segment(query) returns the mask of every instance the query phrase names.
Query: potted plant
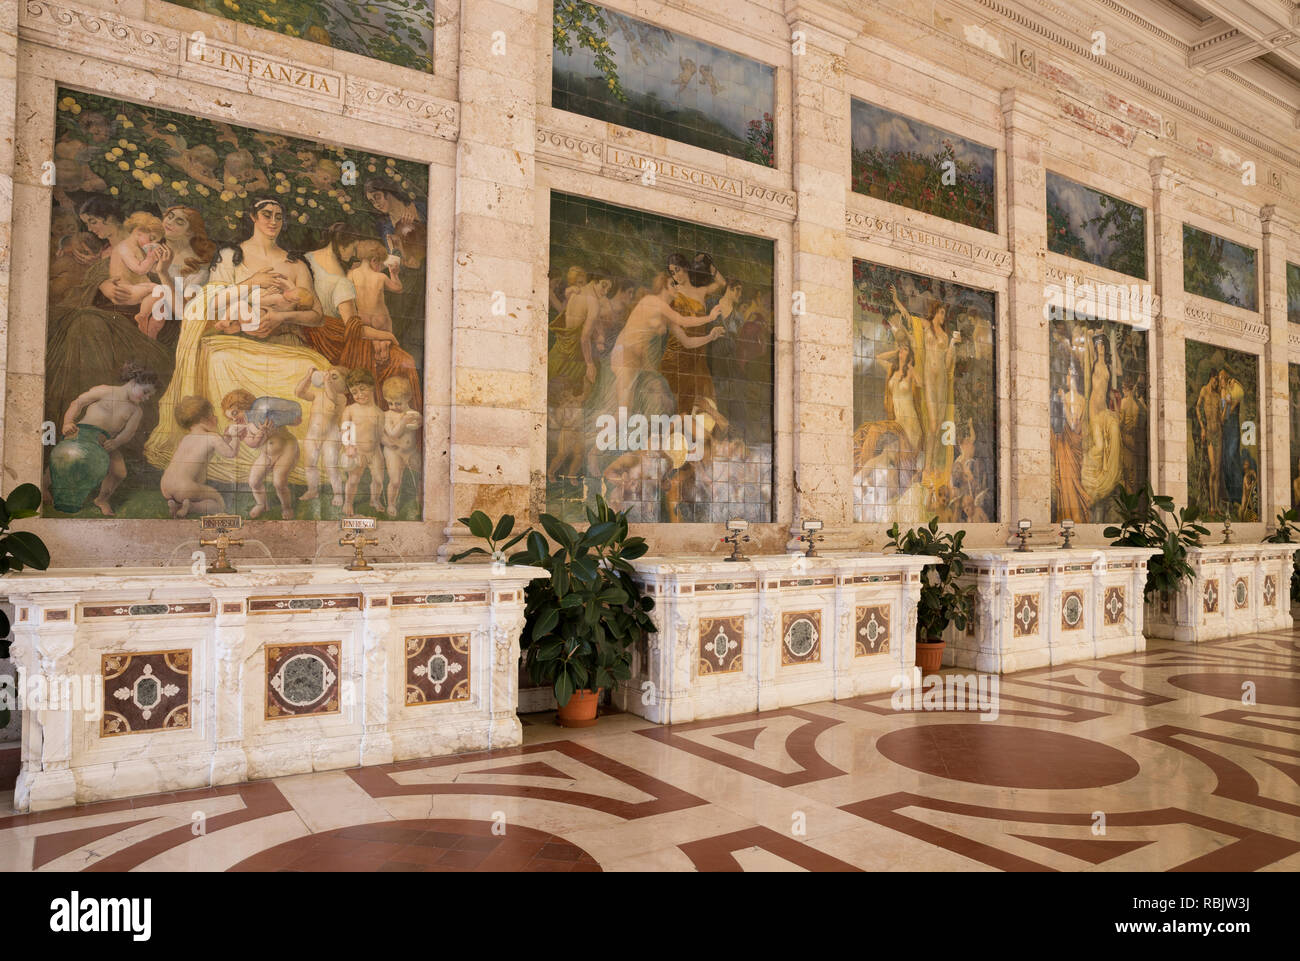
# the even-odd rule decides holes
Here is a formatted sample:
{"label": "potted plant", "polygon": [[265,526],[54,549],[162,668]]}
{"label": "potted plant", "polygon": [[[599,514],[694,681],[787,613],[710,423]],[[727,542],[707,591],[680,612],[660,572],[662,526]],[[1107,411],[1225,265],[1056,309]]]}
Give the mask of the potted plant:
{"label": "potted plant", "polygon": [[[1293,543],[1300,539],[1300,508],[1293,507],[1278,513],[1276,520],[1277,528],[1275,532],[1264,540],[1269,543]],[[1300,603],[1300,565],[1293,565],[1293,570],[1290,586],[1290,596],[1292,604]]]}
{"label": "potted plant", "polygon": [[[588,527],[584,532],[548,513],[538,519],[547,536],[531,528],[512,537],[514,516],[504,515],[495,524],[480,510],[461,520],[471,533],[487,542],[487,548],[475,547],[452,556],[452,562],[474,555],[490,555],[498,563],[530,565],[545,569],[551,577],[534,579],[525,589],[525,625],[520,647],[534,684],[551,684],[559,707],[558,720],[564,726],[594,725],[600,692],[631,676],[632,645],[645,633],[657,630],[649,614],[655,604],[634,581],[631,562],[648,551],[643,537],[629,537],[626,513],[614,511],[598,496],[595,510],[587,508]],[[527,548],[506,557],[505,552],[523,539]]]}
{"label": "potted plant", "polygon": [[[1148,576],[1144,592],[1148,600],[1155,594],[1176,592],[1183,581],[1193,579],[1194,572],[1187,560],[1187,547],[1201,546],[1201,537],[1210,535],[1209,529],[1197,523],[1197,512],[1187,507],[1176,511],[1172,497],[1156,494],[1148,482],[1142,489],[1131,493],[1121,486],[1115,490],[1113,498],[1120,515],[1120,525],[1105,527],[1103,536],[1114,539],[1111,546],[1147,547],[1160,551],[1148,560]],[[1163,514],[1168,514],[1173,523],[1166,521]]]}
{"label": "potted plant", "polygon": [[916,664],[924,674],[935,674],[941,669],[944,646],[943,633],[951,623],[962,631],[973,616],[975,587],[957,583],[969,558],[961,548],[966,531],[941,534],[936,517],[928,525],[902,532],[896,522],[887,533],[894,553],[935,556],[937,562],[925,568],[921,580],[921,589],[917,612],[916,647]]}
{"label": "potted plant", "polygon": [[[12,490],[7,497],[0,497],[0,575],[30,567],[39,570],[47,570],[50,560],[48,549],[36,534],[26,531],[14,531],[10,529],[12,521],[37,515],[41,504],[41,492],[34,484],[22,484]],[[0,660],[9,661],[10,623],[6,612],[0,608]],[[8,726],[11,715],[9,708],[0,708],[0,729]]]}

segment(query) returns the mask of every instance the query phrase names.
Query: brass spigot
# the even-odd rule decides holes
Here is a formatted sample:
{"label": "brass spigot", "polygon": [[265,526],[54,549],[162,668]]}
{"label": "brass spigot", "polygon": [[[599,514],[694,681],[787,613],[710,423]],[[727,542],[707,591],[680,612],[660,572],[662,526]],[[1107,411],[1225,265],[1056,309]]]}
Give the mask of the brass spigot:
{"label": "brass spigot", "polygon": [[1018,552],[1029,552],[1029,548],[1027,542],[1032,535],[1031,530],[1031,522],[1027,520],[1022,520],[1018,522],[1018,529],[1015,536],[1019,538],[1020,543],[1016,550]]}
{"label": "brass spigot", "polygon": [[1224,535],[1222,543],[1226,545],[1232,543],[1232,539],[1231,522],[1229,518],[1225,518],[1223,531]]}
{"label": "brass spigot", "polygon": [[744,532],[748,527],[748,522],[742,519],[737,518],[728,521],[727,526],[729,533],[721,539],[723,543],[732,544],[732,554],[723,560],[733,562],[749,560],[740,550],[741,541],[748,543],[751,539]]}
{"label": "brass spigot", "polygon": [[230,546],[244,546],[244,539],[231,537],[231,531],[242,527],[242,518],[238,515],[217,514],[201,517],[200,522],[202,531],[216,531],[215,537],[199,539],[200,547],[213,546],[217,548],[216,560],[206,568],[208,573],[236,573],[236,569],[229,563],[227,552]]}
{"label": "brass spigot", "polygon": [[380,541],[376,538],[367,538],[360,531],[354,530],[348,532],[340,537],[339,542],[340,546],[350,546],[354,548],[354,557],[351,563],[344,568],[353,571],[363,571],[374,569],[366,560],[363,551],[366,546],[376,546]]}
{"label": "brass spigot", "polygon": [[1071,519],[1066,519],[1061,522],[1061,529],[1060,534],[1063,539],[1062,548],[1067,549],[1071,548],[1071,541],[1074,534],[1074,523]]}
{"label": "brass spigot", "polygon": [[825,536],[814,530],[806,530],[798,536],[797,540],[807,543],[807,548],[804,553],[804,556],[809,558],[816,557],[816,543],[825,540]]}

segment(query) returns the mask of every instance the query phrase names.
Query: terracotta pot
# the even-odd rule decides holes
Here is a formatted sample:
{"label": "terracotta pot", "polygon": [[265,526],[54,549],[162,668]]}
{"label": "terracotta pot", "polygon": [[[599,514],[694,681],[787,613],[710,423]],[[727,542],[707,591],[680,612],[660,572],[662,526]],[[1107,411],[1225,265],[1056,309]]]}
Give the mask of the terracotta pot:
{"label": "terracotta pot", "polygon": [[917,642],[915,664],[921,669],[922,675],[938,674],[942,666],[942,660],[945,644],[943,640],[935,642]]}
{"label": "terracotta pot", "polygon": [[601,690],[594,691],[583,689],[574,692],[567,704],[558,708],[556,718],[559,725],[567,727],[587,727],[594,726],[597,722],[597,710]]}

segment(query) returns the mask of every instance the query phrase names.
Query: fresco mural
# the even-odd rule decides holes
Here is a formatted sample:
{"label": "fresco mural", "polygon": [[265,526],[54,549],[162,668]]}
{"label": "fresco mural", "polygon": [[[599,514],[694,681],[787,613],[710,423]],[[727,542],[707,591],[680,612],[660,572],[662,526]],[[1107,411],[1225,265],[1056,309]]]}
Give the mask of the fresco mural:
{"label": "fresco mural", "polygon": [[854,520],[916,524],[931,520],[985,523],[997,521],[997,389],[995,359],[996,294],[855,259],[854,366]]}
{"label": "fresco mural", "polygon": [[1124,324],[1087,318],[1059,318],[1052,319],[1050,366],[1050,443],[1052,463],[1052,523],[1067,519],[1080,523],[1111,523],[1120,520],[1111,495],[1119,485],[1133,492],[1149,479],[1149,443],[1148,362],[1146,333]]}
{"label": "fresco mural", "polygon": [[584,507],[599,493],[637,522],[722,522],[733,516],[762,523],[772,520],[773,380],[773,242],[552,192],[549,289],[547,510],[570,521],[585,521]]}
{"label": "fresco mural", "polygon": [[996,231],[995,184],[996,150],[855,98],[852,102],[852,185],[853,191],[992,232]]}
{"label": "fresco mural", "polygon": [[1184,289],[1188,292],[1253,311],[1258,310],[1258,280],[1256,268],[1256,250],[1183,224]]}
{"label": "fresco mural", "polygon": [[775,68],[589,2],[556,4],[554,28],[552,106],[769,166],[774,166]]}
{"label": "fresco mural", "polygon": [[1287,318],[1289,322],[1300,324],[1300,266],[1292,263],[1286,263],[1286,304]]}
{"label": "fresco mural", "polygon": [[318,520],[358,513],[412,520],[421,518],[423,337],[428,167],[66,90],[58,91],[46,354],[46,514],[84,517],[179,518],[231,510],[251,518]]}
{"label": "fresco mural", "polygon": [[431,3],[416,3],[405,0],[243,0],[170,0],[180,6],[295,37],[302,38],[340,50],[431,73],[435,16]]}
{"label": "fresco mural", "polygon": [[1288,370],[1290,421],[1290,442],[1292,506],[1300,506],[1300,365],[1288,364]]}
{"label": "fresco mural", "polygon": [[1258,356],[1190,340],[1186,341],[1188,480],[1188,504],[1209,520],[1259,521],[1260,432],[1258,428]]}
{"label": "fresco mural", "polygon": [[1142,208],[1068,179],[1049,170],[1046,175],[1048,246],[1050,251],[1143,279],[1147,277],[1146,254],[1146,211]]}

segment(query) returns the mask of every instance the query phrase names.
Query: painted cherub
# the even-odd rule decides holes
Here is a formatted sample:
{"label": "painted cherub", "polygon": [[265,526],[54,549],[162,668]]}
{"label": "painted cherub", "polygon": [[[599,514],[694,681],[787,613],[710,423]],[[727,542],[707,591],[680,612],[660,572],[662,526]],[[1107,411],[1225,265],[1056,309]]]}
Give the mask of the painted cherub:
{"label": "painted cherub", "polygon": [[225,438],[242,440],[247,446],[260,451],[251,467],[248,480],[255,502],[249,517],[255,519],[269,508],[264,483],[269,472],[281,505],[282,519],[293,519],[293,499],[287,478],[298,460],[299,445],[287,426],[301,423],[301,409],[296,402],[270,397],[255,398],[248,391],[237,389],[226,394],[221,405],[229,424],[225,433]]}
{"label": "painted cherub", "polygon": [[320,466],[323,461],[333,494],[332,503],[336,508],[344,505],[344,484],[339,466],[341,447],[341,422],[347,403],[346,368],[335,366],[321,371],[312,366],[296,387],[295,395],[311,404],[305,441],[307,489],[301,500],[312,500],[319,496]]}
{"label": "painted cherub", "polygon": [[381,444],[388,477],[387,500],[387,512],[390,517],[396,516],[401,484],[406,470],[414,472],[418,480],[421,468],[419,446],[420,414],[411,408],[412,386],[405,377],[393,376],[384,380],[381,389],[387,405]]}
{"label": "painted cherub", "polygon": [[371,479],[370,500],[372,509],[379,511],[384,491],[385,468],[382,440],[384,425],[383,412],[375,402],[375,377],[366,369],[353,369],[345,382],[354,401],[343,410],[341,430],[344,445],[341,465],[347,472],[344,511],[350,515],[355,513],[355,497],[363,473],[368,467]]}
{"label": "painted cherub", "polygon": [[153,303],[158,299],[154,295],[155,284],[147,275],[158,267],[166,252],[163,243],[163,222],[151,213],[137,212],[126,219],[123,228],[127,236],[113,248],[110,262],[109,273],[111,279],[125,285],[141,296],[141,306],[134,319],[142,332],[146,332],[151,318]]}
{"label": "painted cherub", "polygon": [[369,240],[359,242],[355,251],[360,263],[347,274],[356,291],[356,307],[361,318],[363,336],[372,342],[376,362],[381,365],[389,361],[390,345],[398,341],[392,331],[392,322],[385,300],[385,291],[401,292],[403,287],[398,275],[400,264],[389,256],[387,248],[378,241]]}
{"label": "painted cherub", "polygon": [[128,473],[120,448],[133,438],[143,419],[143,404],[157,392],[158,376],[154,371],[129,362],[121,369],[119,385],[103,385],[94,387],[80,395],[69,406],[63,418],[62,432],[65,437],[77,437],[84,430],[109,453],[109,469],[93,502],[105,517],[115,515],[109,499]]}
{"label": "painted cherub", "polygon": [[179,442],[161,478],[160,490],[167,503],[172,518],[184,518],[192,512],[199,514],[223,513],[226,509],[223,494],[207,483],[207,471],[210,460],[216,453],[228,458],[237,456],[239,437],[227,437],[218,432],[217,415],[210,400],[196,396],[186,396],[176,406],[175,417],[177,424],[188,432]]}

